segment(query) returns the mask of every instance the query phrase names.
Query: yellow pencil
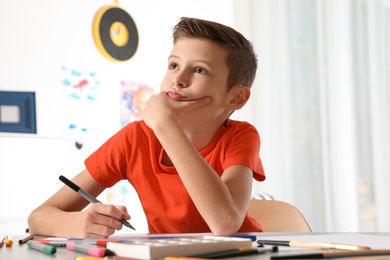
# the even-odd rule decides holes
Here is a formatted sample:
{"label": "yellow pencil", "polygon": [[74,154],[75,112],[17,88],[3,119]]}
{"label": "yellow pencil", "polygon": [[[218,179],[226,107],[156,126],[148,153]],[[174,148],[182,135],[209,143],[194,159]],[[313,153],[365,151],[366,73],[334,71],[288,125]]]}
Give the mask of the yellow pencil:
{"label": "yellow pencil", "polygon": [[83,256],[79,256],[75,259],[78,260],[97,260],[108,259],[110,258],[100,257],[95,257]]}

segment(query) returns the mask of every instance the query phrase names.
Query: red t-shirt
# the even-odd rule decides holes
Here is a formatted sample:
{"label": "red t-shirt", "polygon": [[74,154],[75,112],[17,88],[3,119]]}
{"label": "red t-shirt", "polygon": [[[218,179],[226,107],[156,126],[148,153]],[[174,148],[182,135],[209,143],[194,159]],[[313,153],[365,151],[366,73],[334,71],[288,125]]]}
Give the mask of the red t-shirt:
{"label": "red t-shirt", "polygon": [[[210,232],[210,230],[193,203],[174,166],[166,166],[161,163],[163,150],[161,145],[151,129],[142,121],[135,121],[122,128],[89,157],[85,161],[86,168],[99,184],[105,187],[110,187],[121,180],[126,179],[132,184],[138,194],[146,216],[150,233],[189,233]],[[261,161],[259,157],[260,138],[255,128],[250,123],[228,120],[226,124],[220,127],[211,143],[204,149],[200,153],[216,172],[221,176],[224,170],[230,166],[239,164],[250,167],[253,171],[253,177],[259,181],[263,181],[265,177]],[[247,215],[241,227],[238,232],[257,232],[262,231],[261,226],[253,219]]]}

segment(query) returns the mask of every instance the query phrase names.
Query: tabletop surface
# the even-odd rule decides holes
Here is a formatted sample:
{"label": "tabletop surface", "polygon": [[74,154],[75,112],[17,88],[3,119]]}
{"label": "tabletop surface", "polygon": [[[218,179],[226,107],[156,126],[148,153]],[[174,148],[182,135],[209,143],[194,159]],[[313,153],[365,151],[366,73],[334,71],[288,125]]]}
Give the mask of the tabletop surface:
{"label": "tabletop surface", "polygon": [[[371,247],[373,249],[388,249],[390,253],[390,233],[316,233],[248,233],[252,235],[256,235],[257,239],[288,240],[313,241],[322,241],[340,243],[363,245]],[[0,250],[0,259],[13,260],[25,260],[23,259],[36,260],[54,259],[61,260],[74,260],[79,256],[86,256],[85,254],[69,250],[65,248],[57,248],[57,252],[53,255],[45,254],[45,253],[28,248],[27,244],[19,245],[18,241],[25,237],[17,236],[11,236],[14,242],[12,246],[10,247],[3,246]],[[318,250],[304,249],[300,249],[285,247],[278,247],[280,248],[278,253],[271,253],[229,258],[230,259],[243,259],[247,260],[262,259],[271,259],[271,256],[295,254],[303,252],[318,252]],[[129,234],[128,236],[124,235],[126,237],[131,237],[135,234]]]}

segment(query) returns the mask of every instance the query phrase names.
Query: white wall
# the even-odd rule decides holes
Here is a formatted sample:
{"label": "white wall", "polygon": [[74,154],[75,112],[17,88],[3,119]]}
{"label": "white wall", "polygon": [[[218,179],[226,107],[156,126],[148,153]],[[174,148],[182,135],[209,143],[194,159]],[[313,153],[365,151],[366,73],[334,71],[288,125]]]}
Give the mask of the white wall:
{"label": "white wall", "polygon": [[[70,178],[83,169],[83,160],[105,140],[120,128],[120,120],[119,97],[121,80],[133,81],[149,85],[157,90],[166,68],[166,62],[171,46],[171,30],[181,16],[189,16],[212,20],[233,26],[233,1],[219,0],[210,1],[204,0],[193,2],[174,0],[161,1],[157,0],[119,1],[119,5],[131,15],[137,25],[140,39],[138,49],[134,57],[128,61],[120,63],[110,62],[100,54],[93,41],[91,28],[95,13],[102,7],[110,4],[114,1],[42,0],[15,0],[11,1],[0,1],[0,30],[2,34],[0,42],[0,91],[36,91],[37,127],[38,131],[37,135],[0,133],[0,217],[0,234],[23,234],[27,224],[26,220],[29,212],[61,186],[58,176],[62,174]],[[78,70],[84,73],[95,72],[98,76],[100,83],[95,103],[87,105],[75,105],[69,100],[62,84],[63,76],[62,66]],[[73,140],[80,137],[69,130],[68,125],[72,118],[88,126],[88,131],[83,138],[86,144],[82,150],[76,150]],[[129,209],[138,232],[147,232],[147,227],[134,193],[133,200]]]}

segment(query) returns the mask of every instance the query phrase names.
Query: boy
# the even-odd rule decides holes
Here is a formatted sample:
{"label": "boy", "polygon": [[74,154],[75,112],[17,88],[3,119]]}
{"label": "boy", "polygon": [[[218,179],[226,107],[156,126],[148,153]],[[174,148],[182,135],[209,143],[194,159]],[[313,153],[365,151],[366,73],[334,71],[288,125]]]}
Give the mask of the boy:
{"label": "boy", "polygon": [[[229,27],[213,22],[191,18],[181,18],[173,30],[173,48],[169,57],[167,71],[161,85],[161,92],[153,97],[146,103],[142,113],[143,120],[130,123],[113,136],[89,157],[85,161],[86,169],[72,179],[76,184],[94,196],[98,196],[104,189],[113,185],[123,179],[127,179],[134,187],[138,194],[147,219],[150,233],[180,233],[211,232],[216,235],[230,235],[236,232],[261,232],[260,224],[246,214],[251,196],[252,178],[262,182],[265,177],[259,156],[260,138],[255,128],[248,123],[230,120],[228,116],[245,105],[250,96],[250,89],[255,77],[257,66],[257,59],[251,44],[241,34]],[[55,194],[31,213],[28,220],[30,233],[49,236],[106,238],[123,227],[119,219],[131,219],[125,207],[95,203],[83,210],[89,204],[86,200],[65,185]]]}

